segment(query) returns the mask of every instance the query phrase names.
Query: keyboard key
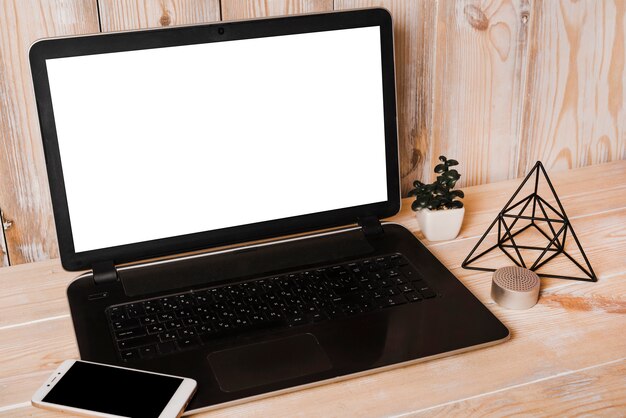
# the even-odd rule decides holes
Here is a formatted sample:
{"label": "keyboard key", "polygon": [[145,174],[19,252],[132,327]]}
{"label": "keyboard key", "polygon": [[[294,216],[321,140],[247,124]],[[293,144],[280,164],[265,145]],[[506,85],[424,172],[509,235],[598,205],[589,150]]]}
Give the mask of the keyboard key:
{"label": "keyboard key", "polygon": [[250,319],[251,324],[254,324],[263,322],[267,320],[266,316],[261,312],[262,313],[257,313],[250,315],[249,319]]}
{"label": "keyboard key", "polygon": [[163,308],[163,310],[168,311],[180,309],[180,305],[178,303],[174,298],[171,297],[161,298],[161,304]]}
{"label": "keyboard key", "polygon": [[232,321],[233,322],[233,326],[237,328],[242,328],[247,327],[250,325],[250,321],[246,318],[237,318]]}
{"label": "keyboard key", "polygon": [[211,298],[206,294],[199,294],[195,295],[196,303],[198,305],[204,305],[208,304],[212,302],[212,298]]}
{"label": "keyboard key", "polygon": [[187,326],[191,326],[198,325],[202,322],[199,318],[194,316],[195,317],[188,317],[182,320],[183,324],[184,324]]}
{"label": "keyboard key", "polygon": [[130,319],[130,317],[125,310],[120,309],[122,308],[116,307],[116,309],[114,310],[110,310],[107,312],[110,319],[110,320],[115,322],[124,321]]}
{"label": "keyboard key", "polygon": [[147,314],[156,314],[162,311],[162,307],[160,303],[157,301],[146,301],[142,303],[144,310]]}
{"label": "keyboard key", "polygon": [[394,281],[393,283],[392,279],[383,279],[378,281],[381,287],[389,287],[394,285]]}
{"label": "keyboard key", "polygon": [[410,301],[418,301],[423,299],[421,295],[416,291],[412,291],[404,294],[405,297]]}
{"label": "keyboard key", "polygon": [[231,330],[233,327],[233,325],[228,321],[218,321],[215,325],[218,331],[218,332],[227,331]]}
{"label": "keyboard key", "polygon": [[411,292],[415,291],[414,290],[412,287],[406,284],[402,284],[404,285],[399,286],[399,290],[404,293]]}
{"label": "keyboard key", "polygon": [[188,309],[179,309],[174,311],[175,316],[180,319],[180,318],[184,318],[188,317],[192,315],[192,311]]}
{"label": "keyboard key", "polygon": [[149,316],[141,317],[139,320],[141,325],[147,325],[154,324],[158,322],[157,315],[147,315]]}
{"label": "keyboard key", "polygon": [[145,312],[142,305],[140,304],[130,304],[126,307],[128,313],[130,317],[139,317],[145,315]]}
{"label": "keyboard key", "polygon": [[196,335],[196,331],[195,328],[189,327],[191,328],[178,329],[177,332],[179,339],[186,339]]}
{"label": "keyboard key", "polygon": [[400,293],[400,290],[396,287],[390,287],[385,289],[385,294],[388,296],[394,296]]}
{"label": "keyboard key", "polygon": [[177,337],[177,336],[175,332],[165,332],[158,335],[159,341],[164,342],[175,340]]}
{"label": "keyboard key", "polygon": [[134,349],[130,350],[125,350],[120,352],[120,354],[123,360],[127,361],[132,360],[139,358],[139,353],[137,349]]}
{"label": "keyboard key", "polygon": [[421,279],[419,277],[416,273],[410,266],[407,265],[399,268],[403,276],[411,281],[417,280]]}
{"label": "keyboard key", "polygon": [[204,325],[200,325],[196,326],[196,331],[197,335],[211,334],[216,332],[217,331],[215,327],[210,324],[202,324]]}
{"label": "keyboard key", "polygon": [[115,334],[117,340],[121,340],[130,338],[134,338],[146,335],[146,330],[143,328],[134,328],[134,329],[118,331]]}
{"label": "keyboard key", "polygon": [[191,294],[184,294],[176,296],[176,298],[177,302],[182,306],[193,306],[194,304],[194,300]]}
{"label": "keyboard key", "polygon": [[401,294],[398,294],[394,296],[385,297],[380,300],[381,307],[385,307],[394,306],[401,304],[403,304],[407,302],[406,298]]}
{"label": "keyboard key", "polygon": [[179,348],[184,349],[192,348],[196,347],[200,345],[199,339],[195,336],[191,337],[182,339],[178,339],[176,342]]}
{"label": "keyboard key", "polygon": [[406,279],[405,278],[401,276],[398,276],[392,279],[393,283],[397,285],[401,285],[406,283]]}
{"label": "keyboard key", "polygon": [[126,314],[126,310],[125,306],[115,306],[107,308],[107,313],[108,311],[109,315]]}
{"label": "keyboard key", "polygon": [[392,264],[396,265],[397,266],[404,266],[408,264],[408,262],[406,259],[406,258],[399,254],[397,254],[391,256]]}
{"label": "keyboard key", "polygon": [[162,324],[154,324],[146,327],[148,334],[158,334],[164,331],[165,331],[165,326]]}
{"label": "keyboard key", "polygon": [[156,344],[151,344],[153,345],[146,346],[139,348],[139,353],[140,357],[145,359],[147,358],[151,358],[155,357],[158,353]]}
{"label": "keyboard key", "polygon": [[146,345],[155,343],[157,340],[156,336],[150,335],[140,337],[118,341],[118,347],[122,350],[140,347]]}
{"label": "keyboard key", "polygon": [[308,316],[309,317],[309,321],[315,322],[319,322],[328,319],[328,317],[325,313],[321,312],[318,311],[318,312],[313,313]]}
{"label": "keyboard key", "polygon": [[325,311],[326,315],[331,318],[335,319],[336,318],[341,318],[345,317],[343,310],[337,307],[327,307]]}
{"label": "keyboard key", "polygon": [[298,325],[304,324],[307,322],[303,314],[298,316],[294,316],[292,317],[288,320],[289,324],[293,326]]}
{"label": "keyboard key", "polygon": [[210,313],[208,314],[199,316],[203,323],[204,322],[212,322],[216,321],[220,319],[218,315],[215,313]]}
{"label": "keyboard key", "polygon": [[117,321],[112,323],[113,329],[117,331],[130,329],[139,327],[140,325],[139,321],[136,319],[129,319],[127,320],[121,321]]}
{"label": "keyboard key", "polygon": [[166,327],[167,330],[169,330],[181,328],[183,327],[182,321],[178,320],[173,320],[164,323]]}
{"label": "keyboard key", "polygon": [[164,322],[169,321],[175,319],[173,314],[170,312],[165,312],[157,314],[157,318],[159,322]]}

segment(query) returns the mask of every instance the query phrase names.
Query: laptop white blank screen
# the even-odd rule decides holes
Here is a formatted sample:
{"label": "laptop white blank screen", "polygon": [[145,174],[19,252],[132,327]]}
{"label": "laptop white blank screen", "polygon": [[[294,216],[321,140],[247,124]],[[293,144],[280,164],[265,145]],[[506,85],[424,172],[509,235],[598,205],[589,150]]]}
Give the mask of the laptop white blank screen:
{"label": "laptop white blank screen", "polygon": [[63,58],[46,60],[75,250],[80,252],[379,202],[387,200],[385,146],[380,37],[379,26],[322,32]]}

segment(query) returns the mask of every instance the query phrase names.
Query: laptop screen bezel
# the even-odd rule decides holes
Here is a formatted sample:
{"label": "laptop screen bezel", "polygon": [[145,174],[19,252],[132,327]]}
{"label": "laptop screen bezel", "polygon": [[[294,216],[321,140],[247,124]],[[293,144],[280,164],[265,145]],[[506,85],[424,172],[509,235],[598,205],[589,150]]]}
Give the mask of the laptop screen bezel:
{"label": "laptop screen bezel", "polygon": [[[94,263],[108,261],[119,264],[191,251],[336,227],[353,224],[365,217],[387,218],[400,210],[400,185],[399,178],[392,20],[388,11],[380,8],[359,10],[228,22],[218,22],[205,25],[135,31],[41,40],[31,46],[29,57],[48,175],[61,261],[64,268],[73,271],[91,268]],[[186,45],[365,27],[380,26],[387,186],[387,200],[379,202],[274,220],[134,243],[80,252],[75,251],[73,237],[46,65],[48,59]],[[114,199],[114,196],[102,196],[102,199]],[[163,222],[168,221],[163,213]]]}

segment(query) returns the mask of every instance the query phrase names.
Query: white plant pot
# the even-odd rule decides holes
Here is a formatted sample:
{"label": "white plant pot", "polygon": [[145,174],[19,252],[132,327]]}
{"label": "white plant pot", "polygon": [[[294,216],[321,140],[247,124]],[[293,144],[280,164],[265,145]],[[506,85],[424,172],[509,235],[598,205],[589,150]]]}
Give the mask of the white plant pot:
{"label": "white plant pot", "polygon": [[416,216],[421,230],[425,236],[430,241],[435,241],[452,240],[458,236],[463,220],[465,211],[464,207],[461,208],[436,210],[422,209],[416,212]]}

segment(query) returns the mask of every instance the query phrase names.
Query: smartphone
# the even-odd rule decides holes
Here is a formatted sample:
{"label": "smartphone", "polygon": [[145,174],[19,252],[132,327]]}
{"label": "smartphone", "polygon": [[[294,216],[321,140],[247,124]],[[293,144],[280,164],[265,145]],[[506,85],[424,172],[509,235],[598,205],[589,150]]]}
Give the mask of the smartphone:
{"label": "smartphone", "polygon": [[192,379],[78,360],[65,360],[33,396],[31,401],[34,406],[46,409],[71,413],[84,416],[107,417],[157,418],[172,418],[179,417],[195,392],[197,383]]}

